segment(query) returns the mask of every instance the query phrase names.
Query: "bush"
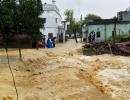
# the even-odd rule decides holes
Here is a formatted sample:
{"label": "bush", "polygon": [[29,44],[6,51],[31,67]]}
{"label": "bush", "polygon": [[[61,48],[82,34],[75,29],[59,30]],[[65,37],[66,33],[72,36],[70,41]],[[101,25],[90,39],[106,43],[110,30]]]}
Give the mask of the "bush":
{"label": "bush", "polygon": [[122,35],[117,35],[114,37],[116,38],[110,37],[109,41],[114,41],[115,38],[115,43],[116,42],[122,42],[129,41],[130,39],[130,34],[120,34]]}

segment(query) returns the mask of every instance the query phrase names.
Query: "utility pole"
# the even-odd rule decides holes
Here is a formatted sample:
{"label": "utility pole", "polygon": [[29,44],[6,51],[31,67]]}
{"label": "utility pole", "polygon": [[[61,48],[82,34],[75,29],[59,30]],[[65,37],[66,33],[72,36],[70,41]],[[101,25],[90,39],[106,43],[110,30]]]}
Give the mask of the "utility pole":
{"label": "utility pole", "polygon": [[63,21],[64,28],[63,39],[63,43],[67,42],[66,41],[65,37],[66,35],[66,27],[67,21]]}
{"label": "utility pole", "polygon": [[82,43],[82,38],[83,34],[82,31],[82,25],[83,27],[82,23],[83,25],[82,20],[82,13],[81,15],[80,22],[81,34],[80,32],[81,36],[81,41]]}
{"label": "utility pole", "polygon": [[116,19],[114,22],[113,35],[113,41],[115,45],[115,43],[116,31]]}

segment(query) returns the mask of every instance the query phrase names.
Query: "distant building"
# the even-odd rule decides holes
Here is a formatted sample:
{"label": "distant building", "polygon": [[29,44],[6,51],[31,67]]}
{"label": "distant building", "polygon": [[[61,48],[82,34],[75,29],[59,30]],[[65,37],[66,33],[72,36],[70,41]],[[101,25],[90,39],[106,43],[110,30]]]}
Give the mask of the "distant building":
{"label": "distant building", "polygon": [[118,15],[118,20],[121,21],[130,21],[130,7],[128,8],[124,11],[118,12],[117,17]]}
{"label": "distant building", "polygon": [[130,34],[130,10],[129,12],[130,8],[129,7],[126,11],[120,12],[118,14],[117,19],[108,19],[98,20],[94,20],[90,21],[85,24],[84,25],[82,29],[83,33],[83,39],[87,41],[88,42],[92,41],[95,42],[103,42],[109,40],[111,36],[112,37],[118,35],[126,34]]}
{"label": "distant building", "polygon": [[64,23],[62,23],[62,19],[59,9],[56,5],[54,0],[52,0],[52,4],[50,4],[44,3],[43,7],[44,11],[44,13],[40,16],[45,19],[45,23],[43,28],[41,30],[42,34],[46,35],[45,36],[46,42],[48,38],[51,38],[56,37],[58,42],[59,42],[60,38],[65,39],[64,36],[65,38],[65,30]]}

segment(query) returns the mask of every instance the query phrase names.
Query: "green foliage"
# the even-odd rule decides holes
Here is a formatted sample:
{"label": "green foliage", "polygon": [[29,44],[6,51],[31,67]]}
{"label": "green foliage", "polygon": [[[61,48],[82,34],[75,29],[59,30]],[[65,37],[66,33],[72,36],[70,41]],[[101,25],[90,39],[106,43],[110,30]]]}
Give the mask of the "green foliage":
{"label": "green foliage", "polygon": [[77,32],[80,33],[81,32],[81,28],[79,27],[81,27],[80,23],[75,21],[73,25],[72,31],[75,33]]}
{"label": "green foliage", "polygon": [[122,35],[117,35],[114,37],[110,37],[109,41],[113,41],[115,38],[115,42],[121,42],[128,41],[130,38],[130,34],[120,34]]}
{"label": "green foliage", "polygon": [[74,17],[74,11],[72,10],[67,9],[64,13],[66,17],[66,19],[65,17],[66,21],[70,22],[73,21]]}
{"label": "green foliage", "polygon": [[[8,28],[10,32],[19,33],[25,33],[29,34],[32,38],[33,39],[40,36],[41,34],[40,31],[40,27],[41,29],[44,25],[44,19],[39,17],[43,12],[43,8],[42,5],[41,0],[4,0],[0,2],[0,29],[2,33],[5,33],[5,27],[7,27]],[[38,34],[39,36],[37,36]]]}
{"label": "green foliage", "polygon": [[73,28],[75,22],[74,18],[74,14],[73,10],[69,10],[67,9],[64,13],[66,18],[64,19],[70,23],[68,27],[68,29],[71,35],[73,32],[72,28]]}
{"label": "green foliage", "polygon": [[118,19],[117,16],[115,16],[111,19]]}
{"label": "green foliage", "polygon": [[14,24],[13,21],[13,17],[14,11],[13,13],[12,6],[10,5],[14,5],[12,4],[16,1],[14,0],[14,2],[12,2],[9,0],[4,0],[0,2],[0,28],[1,32],[5,32],[6,31],[5,28],[8,29],[6,28],[11,29],[12,28]]}
{"label": "green foliage", "polygon": [[81,32],[81,23],[76,21],[74,17],[74,11],[73,10],[69,10],[67,9],[64,14],[65,14],[66,19],[65,17],[66,21],[68,21],[70,24],[68,28],[69,32],[72,34],[79,32]]}
{"label": "green foliage", "polygon": [[85,21],[93,20],[102,19],[101,17],[94,14],[89,14],[85,17]]}
{"label": "green foliage", "polygon": [[43,10],[41,0],[21,0],[19,8],[20,12],[19,14],[18,12],[18,17],[16,18],[20,19],[17,21],[22,24],[20,28],[22,28],[22,31],[29,34],[32,38],[37,38],[36,34],[37,35],[40,35],[40,30],[39,30],[42,26],[43,28],[44,23],[44,19],[43,19],[39,17],[43,12]]}

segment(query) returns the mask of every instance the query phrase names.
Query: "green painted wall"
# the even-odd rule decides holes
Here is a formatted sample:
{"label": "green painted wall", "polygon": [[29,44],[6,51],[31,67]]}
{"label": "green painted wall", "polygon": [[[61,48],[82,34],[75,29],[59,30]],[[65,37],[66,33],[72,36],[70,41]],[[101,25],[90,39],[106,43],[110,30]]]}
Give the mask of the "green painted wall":
{"label": "green painted wall", "polygon": [[[101,34],[101,37],[97,38],[96,36],[95,42],[103,42],[107,40],[112,36],[112,32],[114,28],[114,24],[109,24],[105,25],[106,24],[102,25],[89,25],[83,28],[85,29],[82,29],[88,31],[88,34],[90,34],[93,30],[96,34],[99,30]],[[116,34],[129,34],[130,27],[130,23],[128,24],[116,24]],[[85,36],[82,38],[85,38],[86,34],[85,31],[83,36]]]}

